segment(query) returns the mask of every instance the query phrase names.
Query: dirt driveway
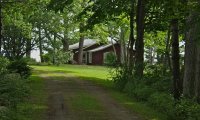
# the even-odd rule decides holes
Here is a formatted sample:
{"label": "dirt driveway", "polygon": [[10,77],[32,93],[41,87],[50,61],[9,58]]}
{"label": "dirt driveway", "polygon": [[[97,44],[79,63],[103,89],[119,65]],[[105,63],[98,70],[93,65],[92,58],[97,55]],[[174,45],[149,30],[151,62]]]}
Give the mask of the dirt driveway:
{"label": "dirt driveway", "polygon": [[45,80],[47,95],[48,93],[48,109],[46,113],[46,116],[47,120],[142,120],[135,114],[121,105],[113,98],[109,95],[108,91],[102,88],[101,87],[90,82],[85,80],[81,80],[81,79],[75,76],[68,75],[61,73],[53,73],[57,75],[55,76],[41,75],[41,77]]}

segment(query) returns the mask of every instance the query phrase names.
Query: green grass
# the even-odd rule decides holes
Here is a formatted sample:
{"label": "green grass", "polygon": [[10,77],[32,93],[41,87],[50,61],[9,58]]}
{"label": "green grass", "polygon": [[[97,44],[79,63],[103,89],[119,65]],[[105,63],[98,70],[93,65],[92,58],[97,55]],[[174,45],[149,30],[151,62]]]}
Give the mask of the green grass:
{"label": "green grass", "polygon": [[155,110],[149,107],[144,103],[138,102],[132,98],[129,97],[125,94],[119,93],[121,92],[114,91],[110,91],[112,96],[119,102],[123,105],[129,109],[133,111],[140,116],[145,119],[150,120],[167,120],[167,116],[166,115],[162,114]]}
{"label": "green grass", "polygon": [[63,65],[59,66],[32,66],[34,69],[43,71],[54,72],[54,73],[57,72],[61,72],[70,73],[77,76],[82,77],[92,77],[102,79],[107,79],[109,76],[109,69],[105,67],[99,66],[90,66],[82,65],[84,66],[78,65]]}
{"label": "green grass", "polygon": [[76,93],[78,94],[71,99],[68,104],[70,104],[70,109],[75,112],[77,116],[81,116],[81,119],[84,120],[92,119],[97,120],[101,120],[105,119],[106,116],[104,111],[105,111],[101,105],[96,98],[92,97],[91,95],[86,92],[82,91],[83,92]]}
{"label": "green grass", "polygon": [[[137,114],[141,116],[146,119],[151,120],[165,120],[166,118],[166,116],[160,113],[149,107],[144,103],[139,102],[129,97],[123,93],[114,90],[112,81],[111,81],[108,79],[109,75],[109,69],[105,67],[99,66],[89,66],[71,65],[64,65],[60,66],[33,66],[34,69],[41,72],[47,72],[50,74],[48,75],[57,76],[55,75],[60,76],[55,73],[60,73],[74,75],[80,77],[81,79],[90,81],[103,87],[108,90],[111,95],[114,98],[121,104],[129,109],[133,111]],[[77,110],[79,105],[80,107],[81,108],[86,109],[86,105],[90,104],[88,109],[92,109],[97,108],[99,107],[97,103],[93,98],[88,97],[88,95],[82,94],[81,96],[77,96],[77,97],[72,104],[75,109],[77,108]]]}
{"label": "green grass", "polygon": [[89,94],[88,94],[84,92],[80,93],[80,92],[71,100],[72,106],[73,108],[79,110],[85,110],[92,111],[97,109],[101,109],[100,104],[98,104],[97,99],[96,99]]}
{"label": "green grass", "polygon": [[25,102],[18,105],[18,109],[16,118],[19,120],[35,120],[36,117],[38,119],[36,120],[41,120],[45,119],[45,112],[47,108],[46,101],[47,94],[46,96],[44,89],[45,85],[43,80],[39,77],[38,78],[38,73],[34,71],[31,77],[30,76],[30,81],[31,97]]}

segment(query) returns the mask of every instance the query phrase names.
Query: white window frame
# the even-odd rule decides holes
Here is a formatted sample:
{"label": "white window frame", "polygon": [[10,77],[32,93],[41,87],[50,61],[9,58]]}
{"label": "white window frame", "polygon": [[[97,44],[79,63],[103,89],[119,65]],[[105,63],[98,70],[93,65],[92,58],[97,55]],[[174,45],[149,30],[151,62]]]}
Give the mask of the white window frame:
{"label": "white window frame", "polygon": [[104,52],[103,55],[103,62],[105,65],[105,62],[107,55],[111,52]]}
{"label": "white window frame", "polygon": [[89,61],[87,62],[92,63],[92,52],[89,52],[89,56],[87,57],[89,57]]}
{"label": "white window frame", "polygon": [[83,57],[82,62],[85,63],[87,63],[87,51],[86,53],[84,50],[83,55],[84,56],[86,57]]}

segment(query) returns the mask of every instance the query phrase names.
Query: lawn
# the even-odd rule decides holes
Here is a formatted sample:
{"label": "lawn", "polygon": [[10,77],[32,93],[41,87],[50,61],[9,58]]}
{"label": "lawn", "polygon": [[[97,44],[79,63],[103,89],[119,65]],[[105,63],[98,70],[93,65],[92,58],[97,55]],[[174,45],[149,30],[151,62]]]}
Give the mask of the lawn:
{"label": "lawn", "polygon": [[[60,72],[62,74],[66,74],[75,76],[79,77],[83,80],[87,80],[96,84],[100,85],[100,86],[105,88],[113,98],[117,100],[120,104],[134,112],[143,118],[150,120],[165,120],[166,116],[152,109],[143,103],[138,102],[135,100],[129,97],[123,93],[116,91],[113,86],[113,82],[109,79],[109,69],[105,67],[99,66],[88,66],[82,65],[84,66],[76,65],[63,65],[59,66],[33,66],[31,67],[35,70],[31,78],[33,82],[32,83],[32,89],[36,92],[31,93],[35,103],[31,105],[33,106],[32,107],[36,108],[32,110],[32,115],[37,116],[34,118],[38,118],[38,120],[42,119],[42,113],[44,113],[46,104],[45,105],[45,100],[47,96],[44,95],[46,94],[39,94],[44,92],[43,87],[43,83],[42,79],[38,77],[41,73],[42,74],[48,73],[48,76],[55,76],[53,77],[59,76]],[[98,104],[95,104],[95,99],[91,98],[87,95],[81,94],[81,96],[76,96],[78,97],[76,98],[78,99],[73,101],[72,105],[75,109],[79,109],[78,106],[85,108],[89,107],[90,109],[94,109],[92,105],[95,105],[98,107]],[[89,102],[87,101],[83,101],[78,100],[79,97],[81,97],[87,100],[92,101],[90,104],[91,104],[91,106],[85,106],[84,104]]]}
{"label": "lawn", "polygon": [[109,68],[101,66],[95,66],[79,65],[61,65],[59,66],[32,66],[34,69],[43,71],[56,72],[63,72],[70,73],[77,76],[82,77],[92,77],[102,79],[107,79],[109,76]]}

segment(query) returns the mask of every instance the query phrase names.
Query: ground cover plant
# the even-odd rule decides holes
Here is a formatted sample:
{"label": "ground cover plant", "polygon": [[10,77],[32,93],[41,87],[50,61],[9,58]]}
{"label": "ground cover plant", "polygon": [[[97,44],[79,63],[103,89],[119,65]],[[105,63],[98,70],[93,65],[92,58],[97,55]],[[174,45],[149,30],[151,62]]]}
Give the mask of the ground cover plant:
{"label": "ground cover plant", "polygon": [[184,97],[179,101],[175,101],[173,97],[173,89],[172,85],[173,81],[172,81],[170,73],[168,73],[162,74],[162,66],[153,67],[149,66],[145,69],[145,73],[143,78],[139,80],[134,75],[131,77],[127,77],[126,73],[126,69],[116,68],[112,78],[115,84],[115,88],[126,93],[130,96],[134,98],[138,101],[142,101],[147,103],[150,106],[158,111],[162,112],[163,113],[167,116],[167,119],[176,120],[187,120],[192,119],[196,120],[200,119],[199,109],[200,105],[189,99],[184,98]]}
{"label": "ground cover plant", "polygon": [[[16,116],[17,116],[18,106],[19,104],[24,102],[28,98],[30,94],[30,90],[28,81],[26,78],[29,76],[26,74],[23,73],[29,72],[28,69],[21,69],[20,68],[20,65],[21,65],[22,68],[26,68],[23,63],[23,65],[19,64],[18,65],[19,68],[12,67],[14,65],[9,60],[4,57],[0,57],[0,64],[1,62],[0,71],[0,112],[0,119],[2,120],[6,120],[17,119]],[[13,70],[11,73],[11,67],[12,69]],[[20,69],[20,72],[17,70]],[[29,68],[28,66],[27,68]],[[15,70],[17,71],[14,71]]]}

